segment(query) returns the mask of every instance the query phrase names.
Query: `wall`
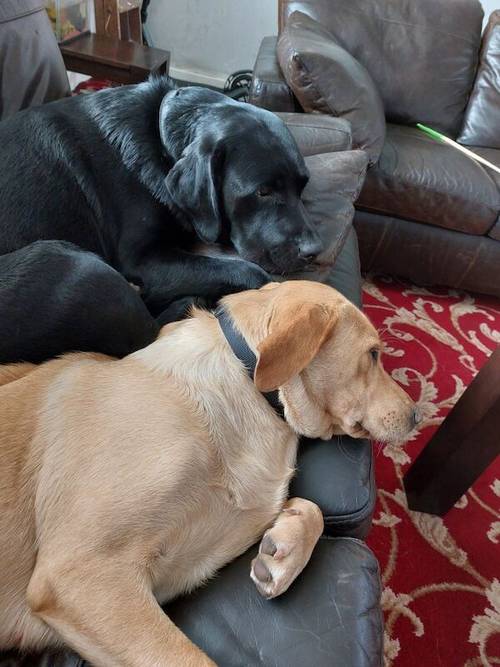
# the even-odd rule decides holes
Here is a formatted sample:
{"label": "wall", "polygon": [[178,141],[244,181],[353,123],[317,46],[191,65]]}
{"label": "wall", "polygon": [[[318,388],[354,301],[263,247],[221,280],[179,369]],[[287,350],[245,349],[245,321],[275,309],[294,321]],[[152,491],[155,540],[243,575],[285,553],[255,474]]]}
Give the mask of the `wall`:
{"label": "wall", "polygon": [[171,75],[179,79],[222,86],[229,74],[239,69],[252,69],[260,42],[263,36],[277,33],[277,0],[152,0],[149,8],[147,27],[152,39],[154,46],[172,51]]}

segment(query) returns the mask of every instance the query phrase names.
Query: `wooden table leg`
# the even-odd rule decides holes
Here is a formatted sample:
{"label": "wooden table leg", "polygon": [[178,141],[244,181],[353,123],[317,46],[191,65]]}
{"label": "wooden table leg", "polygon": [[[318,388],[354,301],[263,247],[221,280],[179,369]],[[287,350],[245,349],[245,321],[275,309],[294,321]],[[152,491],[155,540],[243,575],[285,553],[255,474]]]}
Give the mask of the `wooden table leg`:
{"label": "wooden table leg", "polygon": [[460,399],[404,477],[404,484],[410,509],[442,516],[450,509],[500,453],[500,347],[492,355]]}

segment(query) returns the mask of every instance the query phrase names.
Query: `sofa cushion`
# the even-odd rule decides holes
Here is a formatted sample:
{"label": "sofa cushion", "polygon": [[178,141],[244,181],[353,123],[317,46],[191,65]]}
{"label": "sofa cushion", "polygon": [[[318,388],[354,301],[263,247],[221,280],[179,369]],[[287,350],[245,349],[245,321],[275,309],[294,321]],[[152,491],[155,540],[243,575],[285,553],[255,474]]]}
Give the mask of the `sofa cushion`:
{"label": "sofa cushion", "polygon": [[382,102],[373,82],[365,68],[337,43],[334,37],[318,23],[306,15],[296,11],[290,17],[278,41],[278,59],[286,80],[305,112],[318,112],[344,118],[351,123],[354,147],[366,150],[372,163],[376,161],[383,144],[385,132],[385,118]]}
{"label": "sofa cushion", "polygon": [[330,31],[341,46],[366,67],[376,85],[384,104],[387,120],[396,123],[411,124],[422,122],[457,137],[461,128],[464,111],[474,81],[480,45],[483,13],[479,0],[397,0],[399,1],[376,0],[280,0],[280,30],[284,28],[287,19],[295,11],[304,11]]}
{"label": "sofa cushion", "polygon": [[466,111],[462,131],[458,139],[459,142],[464,144],[494,148],[500,148],[500,9],[491,13],[487,27],[483,36],[479,67]]}
{"label": "sofa cushion", "polygon": [[350,150],[352,146],[352,138],[350,122],[340,118],[335,118],[329,115],[321,114],[291,113],[283,113],[276,113],[285,123],[292,134],[303,156],[308,156],[316,154]]}
{"label": "sofa cushion", "polygon": [[500,193],[493,179],[486,169],[452,147],[429,138],[417,129],[402,126],[388,125],[386,139],[378,164],[368,171],[363,189],[357,203],[358,207],[372,212],[397,217],[477,235],[486,234],[497,218],[500,208]]}
{"label": "sofa cushion", "polygon": [[[307,157],[305,161],[310,173],[310,179],[303,192],[302,197],[307,211],[323,242],[323,251],[318,260],[328,263],[316,275],[316,279],[326,279],[331,271],[331,265],[341,250],[352,225],[354,214],[353,202],[357,199],[364,182],[367,165],[367,157],[363,151],[341,151],[343,152],[320,154]],[[303,278],[310,278],[312,274],[305,274]]]}

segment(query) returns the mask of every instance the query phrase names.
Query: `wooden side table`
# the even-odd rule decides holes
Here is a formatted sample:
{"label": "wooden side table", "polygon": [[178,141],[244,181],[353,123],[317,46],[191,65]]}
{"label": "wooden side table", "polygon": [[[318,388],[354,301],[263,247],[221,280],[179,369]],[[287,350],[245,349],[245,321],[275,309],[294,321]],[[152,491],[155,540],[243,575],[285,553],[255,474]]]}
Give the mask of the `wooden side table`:
{"label": "wooden side table", "polygon": [[500,347],[491,356],[451,411],[404,477],[404,484],[410,509],[442,516],[450,509],[500,453]]}
{"label": "wooden side table", "polygon": [[127,84],[138,83],[147,79],[150,74],[169,74],[170,52],[152,48],[130,41],[126,41],[94,34],[85,34],[66,44],[60,44],[60,49],[67,69],[76,72],[103,79],[108,79],[117,83]]}

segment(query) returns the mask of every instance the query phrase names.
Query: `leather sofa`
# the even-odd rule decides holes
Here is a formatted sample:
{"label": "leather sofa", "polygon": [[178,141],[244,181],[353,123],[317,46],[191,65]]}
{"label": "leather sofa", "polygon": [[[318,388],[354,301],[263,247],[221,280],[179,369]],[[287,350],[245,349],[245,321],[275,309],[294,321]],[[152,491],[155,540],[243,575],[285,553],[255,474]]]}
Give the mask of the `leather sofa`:
{"label": "leather sofa", "polygon": [[[315,20],[347,56],[366,70],[380,96],[386,123],[379,154],[374,158],[356,205],[355,225],[359,238],[362,267],[364,271],[393,273],[422,285],[439,284],[500,296],[500,176],[446,145],[430,139],[414,126],[420,121],[452,137],[500,167],[500,11],[493,12],[481,39],[483,13],[479,0],[420,0],[401,0],[396,3],[385,0],[279,0],[279,35],[263,39],[255,65],[249,101],[259,106],[279,112],[301,111],[311,90],[299,89],[289,75],[301,53],[291,50],[286,57],[284,33],[293,21],[300,27],[300,16]],[[305,108],[309,111],[321,110],[328,95],[337,104],[350,94],[349,86],[332,78],[336,57],[330,70],[325,66],[309,84],[320,89],[319,106]],[[321,39],[301,42],[309,58],[332,58],[328,43]],[[375,107],[368,104],[358,110],[357,123],[371,122]]]}
{"label": "leather sofa", "polygon": [[[371,442],[341,437],[330,441],[305,441],[301,444],[297,472],[290,493],[311,499],[321,507],[325,518],[325,531],[308,566],[284,595],[270,602],[261,598],[249,576],[251,559],[255,556],[256,546],[222,570],[216,578],[206,586],[168,605],[167,611],[173,620],[222,667],[256,667],[262,665],[280,667],[381,667],[383,626],[380,604],[381,583],[377,561],[363,540],[370,528],[375,499]],[[330,185],[332,192],[322,200],[330,157],[334,151],[350,152],[352,140],[349,124],[342,120],[303,114],[284,114],[285,118],[302,151],[319,171],[308,186],[312,212],[326,218],[334,225],[338,252],[333,271],[323,279],[336,287],[357,305],[361,306],[361,280],[357,239],[352,224],[352,212],[338,201],[340,186]],[[69,651],[46,652],[39,655],[20,655],[15,652],[0,654],[0,667],[83,667],[87,664],[77,655]],[[330,221],[332,210],[338,218]],[[342,168],[339,178],[345,176]],[[357,180],[362,182],[361,171]]]}

